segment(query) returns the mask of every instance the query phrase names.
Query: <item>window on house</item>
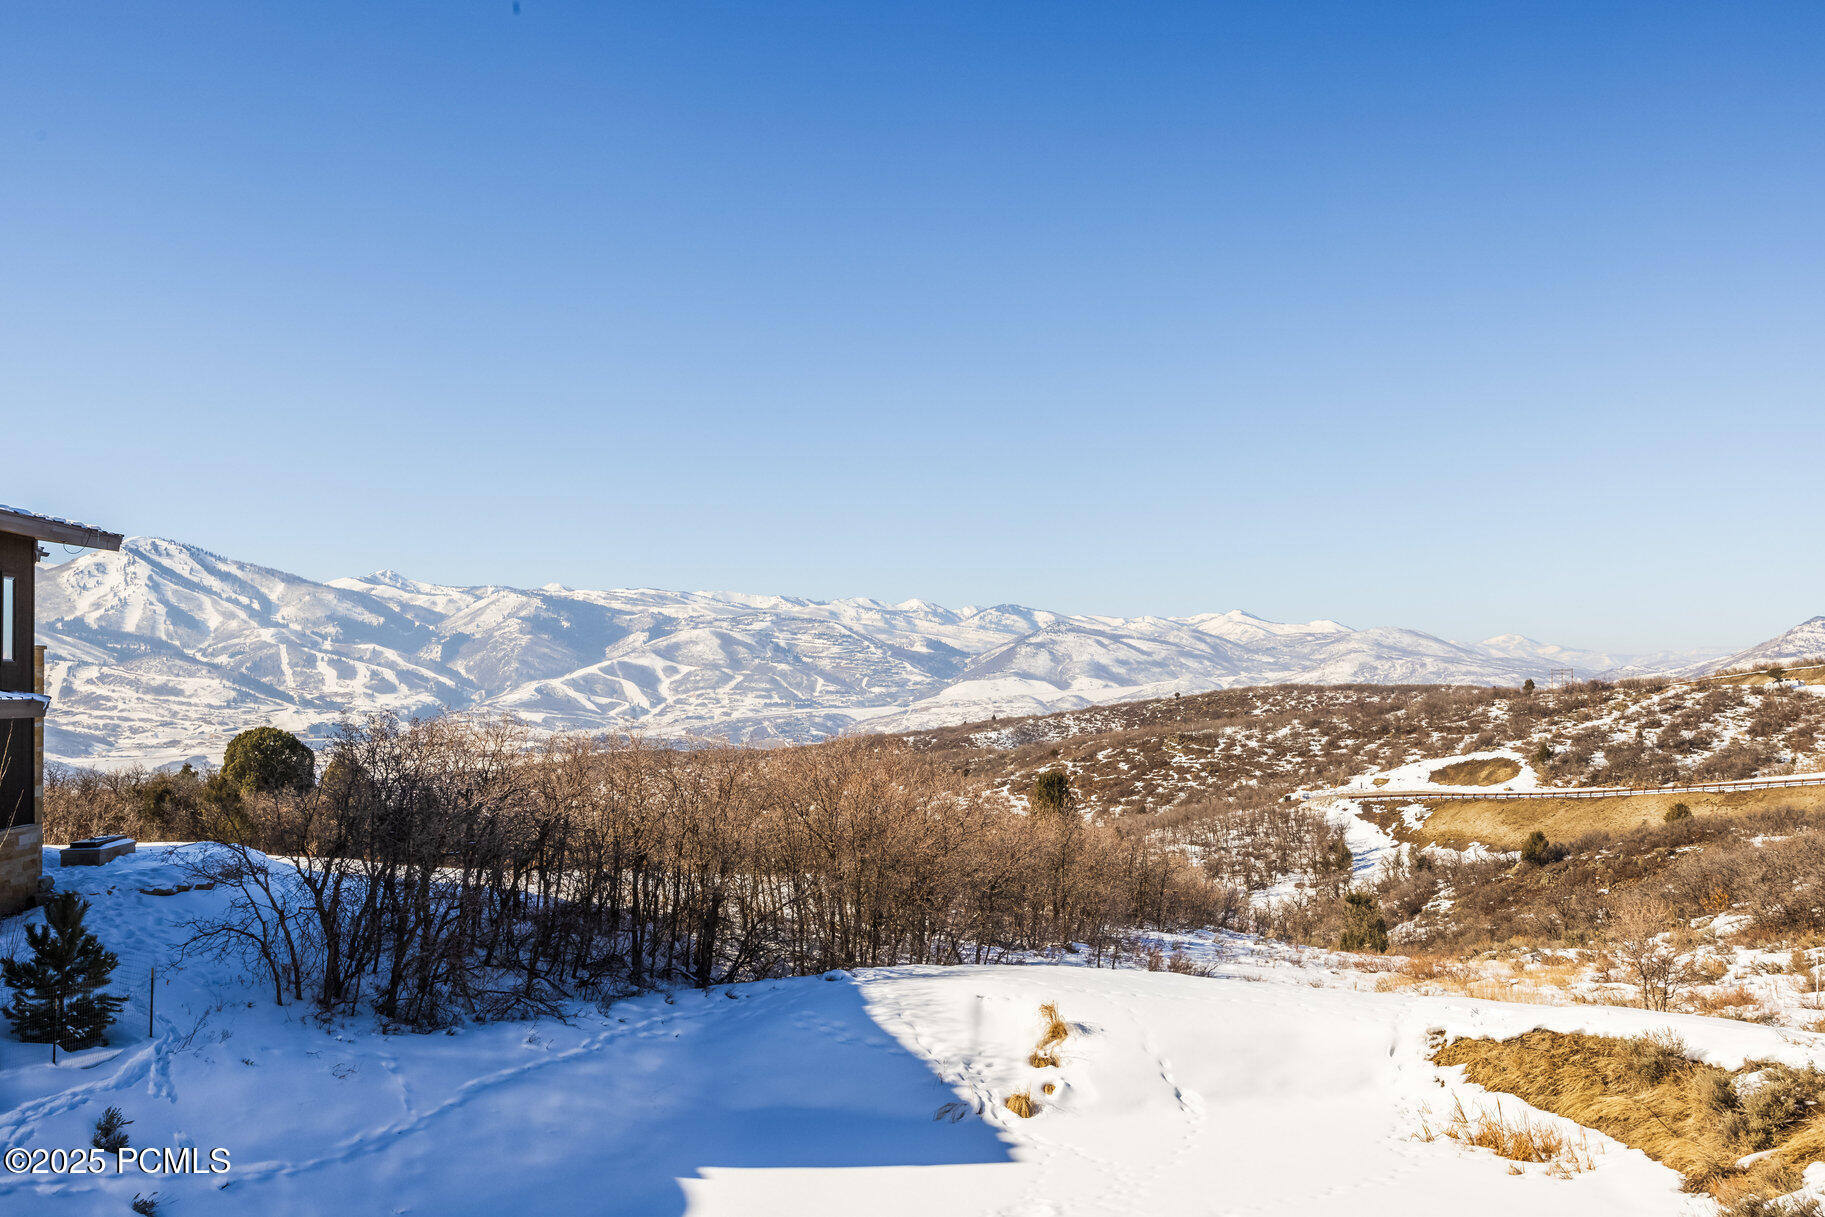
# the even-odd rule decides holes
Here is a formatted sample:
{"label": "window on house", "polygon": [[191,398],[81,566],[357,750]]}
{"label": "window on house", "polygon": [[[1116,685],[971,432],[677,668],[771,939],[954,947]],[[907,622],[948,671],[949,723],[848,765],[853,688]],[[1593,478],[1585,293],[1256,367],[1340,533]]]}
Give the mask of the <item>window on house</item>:
{"label": "window on house", "polygon": [[15,581],[14,576],[0,576],[0,662],[12,662],[14,658],[14,603]]}

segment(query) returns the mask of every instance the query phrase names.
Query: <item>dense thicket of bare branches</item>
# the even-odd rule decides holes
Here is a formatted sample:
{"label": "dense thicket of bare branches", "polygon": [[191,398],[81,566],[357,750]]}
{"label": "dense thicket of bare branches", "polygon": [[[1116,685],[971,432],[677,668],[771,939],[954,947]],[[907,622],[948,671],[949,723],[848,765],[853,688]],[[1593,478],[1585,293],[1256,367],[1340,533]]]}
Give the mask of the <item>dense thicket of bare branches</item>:
{"label": "dense thicket of bare branches", "polygon": [[44,800],[42,825],[46,841],[72,841],[103,833],[124,833],[143,841],[194,840],[201,834],[204,821],[201,810],[206,781],[187,767],[181,773],[152,773],[137,767],[97,770],[48,764],[45,771]]}
{"label": "dense thicket of bare branches", "polygon": [[[1244,909],[1240,896],[1149,835],[1090,824],[1075,814],[1020,814],[893,739],[867,738],[773,751],[717,747],[684,750],[575,736],[535,740],[513,723],[451,716],[406,724],[381,719],[345,729],[328,754],[321,783],[305,795],[238,793],[199,783],[200,798],[184,804],[194,835],[227,844],[197,851],[199,876],[235,892],[233,915],[195,926],[198,945],[237,949],[256,962],[278,1000],[309,999],[332,1011],[370,1005],[386,1019],[433,1026],[459,1013],[497,1016],[547,1008],[563,994],[627,985],[710,984],[852,966],[986,961],[1058,945],[1103,954],[1131,927],[1221,924]],[[297,863],[267,868],[257,850]]]}
{"label": "dense thicket of bare branches", "polygon": [[[1693,816],[1616,832],[1595,832],[1556,845],[1552,858],[1541,864],[1517,863],[1513,855],[1465,855],[1407,849],[1387,859],[1360,888],[1373,892],[1401,948],[1466,954],[1498,947],[1605,948],[1619,941],[1640,943],[1641,906],[1652,910],[1662,932],[1729,911],[1745,914],[1748,922],[1735,930],[1738,940],[1784,949],[1825,937],[1825,811],[1779,807],[1724,816]],[[1264,910],[1255,928],[1291,940],[1328,946],[1337,942],[1346,914],[1338,888],[1312,885]]]}
{"label": "dense thicket of bare branches", "polygon": [[1351,878],[1353,857],[1340,828],[1322,812],[1307,805],[1261,796],[1247,801],[1237,798],[1229,804],[1213,801],[1190,802],[1155,820],[1158,830],[1194,848],[1208,875],[1253,892],[1267,889],[1289,874],[1309,877],[1328,890],[1341,891]]}

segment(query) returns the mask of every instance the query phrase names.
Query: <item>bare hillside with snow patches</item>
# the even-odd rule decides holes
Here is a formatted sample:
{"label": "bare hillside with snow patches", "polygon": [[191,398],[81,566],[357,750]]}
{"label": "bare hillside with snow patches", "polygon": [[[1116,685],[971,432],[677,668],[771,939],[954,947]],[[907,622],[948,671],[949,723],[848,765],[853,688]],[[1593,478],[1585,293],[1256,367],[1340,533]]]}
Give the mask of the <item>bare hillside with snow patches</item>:
{"label": "bare hillside with snow patches", "polygon": [[1001,715],[1042,713],[1152,696],[1272,683],[1515,683],[1567,665],[1587,674],[1639,665],[1639,658],[1570,650],[1510,634],[1468,645],[1393,626],[1356,629],[1328,620],[1283,625],[1236,611],[1178,618],[1073,616],[1015,605],[950,609],[919,600],[890,604],[862,597],[828,601],[720,592],[440,586],[386,572],[322,583],[169,540],[131,537],[119,553],[90,553],[45,571],[38,609],[55,712],[47,744],[54,757],[85,763],[163,762],[217,756],[235,731],[267,721],[321,737],[345,714],[479,708],[512,713],[545,729],[633,728],[661,734],[708,734],[746,741],[804,741],[852,730],[925,729]]}
{"label": "bare hillside with snow patches", "polygon": [[1825,656],[1825,614],[1809,619],[1773,638],[1752,647],[1703,666],[1702,671],[1720,671]]}

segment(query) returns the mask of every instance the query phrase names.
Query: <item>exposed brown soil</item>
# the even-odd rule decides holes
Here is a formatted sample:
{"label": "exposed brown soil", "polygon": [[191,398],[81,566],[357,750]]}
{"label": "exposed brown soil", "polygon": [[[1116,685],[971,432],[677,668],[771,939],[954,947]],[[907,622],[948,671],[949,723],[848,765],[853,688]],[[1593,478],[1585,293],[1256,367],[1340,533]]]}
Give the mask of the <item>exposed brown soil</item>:
{"label": "exposed brown soil", "polygon": [[1435,784],[1451,786],[1493,786],[1510,780],[1521,774],[1522,766],[1513,759],[1499,757],[1464,761],[1432,770],[1428,778]]}

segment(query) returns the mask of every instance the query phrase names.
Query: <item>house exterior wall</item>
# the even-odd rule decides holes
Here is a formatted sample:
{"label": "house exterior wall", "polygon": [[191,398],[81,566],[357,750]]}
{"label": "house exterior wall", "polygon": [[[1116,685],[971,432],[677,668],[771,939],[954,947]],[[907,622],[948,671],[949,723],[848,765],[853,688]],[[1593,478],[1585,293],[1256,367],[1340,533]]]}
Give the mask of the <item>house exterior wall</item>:
{"label": "house exterior wall", "polygon": [[[42,675],[38,667],[34,638],[34,579],[38,545],[33,538],[0,531],[0,576],[13,579],[12,657],[8,659],[0,651],[0,691],[12,693],[41,692]],[[35,791],[40,784],[38,767],[35,761],[35,724],[29,717],[0,719],[0,831],[37,821]]]}
{"label": "house exterior wall", "polygon": [[[16,912],[35,902],[42,867],[43,719],[11,719],[0,722],[0,915]],[[44,693],[44,647],[34,645],[34,607],[33,586],[38,545],[34,539],[0,532],[0,574],[14,576],[14,660],[0,663],[0,690]]]}
{"label": "house exterior wall", "polygon": [[[41,717],[33,720],[33,758],[31,771],[34,779],[32,802],[34,824],[42,826],[44,822],[45,720]],[[46,693],[46,647],[41,644],[33,645],[34,692],[42,695]]]}
{"label": "house exterior wall", "polygon": [[15,650],[11,662],[0,660],[0,690],[12,692],[34,692],[33,647],[35,612],[33,583],[39,542],[32,538],[13,533],[0,532],[0,575],[13,576],[15,581],[14,628]]}

